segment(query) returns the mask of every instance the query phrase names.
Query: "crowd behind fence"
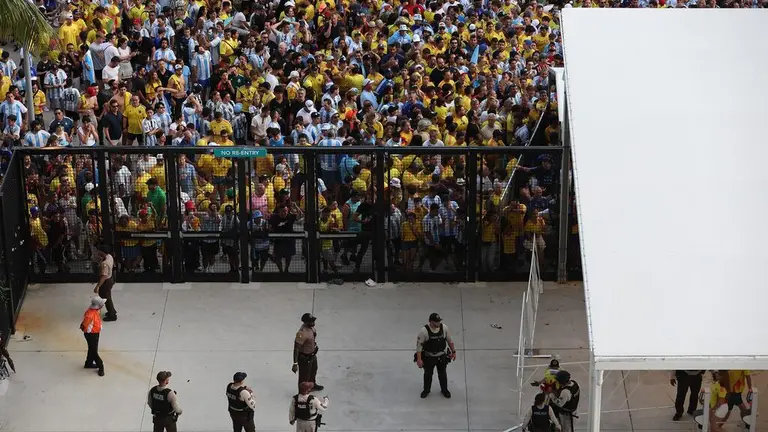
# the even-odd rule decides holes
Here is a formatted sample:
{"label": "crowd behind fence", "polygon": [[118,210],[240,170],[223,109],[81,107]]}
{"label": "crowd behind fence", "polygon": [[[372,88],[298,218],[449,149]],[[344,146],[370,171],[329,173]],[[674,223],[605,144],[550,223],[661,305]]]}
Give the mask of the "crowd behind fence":
{"label": "crowd behind fence", "polygon": [[[362,280],[391,281],[432,280],[437,281],[528,280],[532,247],[540,248],[544,277],[554,278],[557,261],[557,216],[560,204],[558,182],[561,147],[472,147],[436,148],[341,147],[269,147],[264,158],[221,158],[212,147],[123,147],[16,149],[12,163],[20,176],[15,192],[23,196],[16,212],[28,226],[29,280],[56,282],[94,279],[93,248],[102,242],[114,245],[119,281],[287,281]],[[502,195],[515,170],[522,183],[510,200]],[[535,155],[528,166],[519,166],[518,155]]]}

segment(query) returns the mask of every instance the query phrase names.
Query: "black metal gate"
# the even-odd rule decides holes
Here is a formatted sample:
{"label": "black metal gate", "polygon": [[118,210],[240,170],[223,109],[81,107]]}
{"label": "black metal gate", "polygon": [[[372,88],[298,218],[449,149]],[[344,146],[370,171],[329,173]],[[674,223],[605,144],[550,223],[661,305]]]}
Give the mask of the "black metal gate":
{"label": "black metal gate", "polygon": [[[214,147],[120,147],[17,149],[2,191],[19,195],[9,217],[4,198],[5,238],[29,238],[28,256],[19,258],[19,266],[34,281],[58,282],[95,280],[92,247],[101,241],[114,245],[119,282],[220,282],[281,281],[316,282],[332,280],[425,281],[525,280],[528,273],[525,237],[537,229],[556,239],[559,200],[551,184],[546,198],[547,211],[519,190],[534,189],[538,178],[556,182],[561,147],[269,147],[265,158],[226,157]],[[551,155],[554,167],[542,177],[541,154]],[[532,208],[538,206],[537,219],[531,224]],[[528,167],[518,169],[521,154]],[[14,225],[23,231],[9,232]],[[556,252],[556,240],[549,247]]]}

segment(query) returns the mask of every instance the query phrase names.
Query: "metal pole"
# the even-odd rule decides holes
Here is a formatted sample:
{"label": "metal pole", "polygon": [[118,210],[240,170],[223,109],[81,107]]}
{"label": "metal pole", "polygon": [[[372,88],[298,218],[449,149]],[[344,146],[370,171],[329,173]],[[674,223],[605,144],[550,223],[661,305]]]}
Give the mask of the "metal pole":
{"label": "metal pole", "polygon": [[386,282],[386,270],[387,266],[386,261],[388,245],[387,244],[387,237],[388,225],[386,228],[384,223],[390,219],[386,216],[390,214],[390,210],[387,206],[385,200],[384,186],[385,178],[385,153],[380,151],[375,154],[375,173],[374,177],[376,190],[375,203],[374,208],[376,212],[373,243],[374,247],[375,269],[375,278],[378,283]]}
{"label": "metal pole", "polygon": [[236,173],[238,182],[237,187],[236,202],[238,203],[237,208],[239,209],[238,216],[239,225],[238,230],[238,238],[234,241],[239,242],[238,246],[240,251],[240,269],[241,283],[249,283],[251,274],[250,265],[250,247],[248,225],[250,218],[248,206],[249,202],[249,197],[247,191],[248,184],[247,180],[247,166],[251,165],[251,159],[240,159],[236,161],[237,169]]}
{"label": "metal pole", "polygon": [[305,189],[305,227],[307,235],[305,246],[307,247],[306,255],[307,265],[308,283],[320,283],[320,258],[321,252],[317,221],[319,214],[318,202],[317,161],[317,155],[314,153],[307,153],[301,156],[304,158],[305,173],[304,191]]}
{"label": "metal pole", "polygon": [[23,47],[24,53],[24,62],[25,84],[26,90],[25,94],[26,98],[26,103],[28,118],[28,129],[31,122],[35,120],[34,103],[32,88],[31,65],[32,59],[30,46]]}
{"label": "metal pole", "polygon": [[568,111],[566,108],[564,121],[562,125],[560,134],[563,147],[561,161],[561,180],[559,202],[560,200],[559,217],[558,248],[558,283],[567,283],[568,275],[567,261],[568,255],[568,238],[570,234],[569,212],[571,187],[570,182],[571,159],[569,126]]}
{"label": "metal pole", "polygon": [[466,282],[476,282],[477,270],[478,243],[477,239],[478,229],[477,194],[478,187],[477,176],[478,171],[477,152],[471,151],[467,154],[465,166],[466,170],[467,209],[465,230],[466,264]]}
{"label": "metal pole", "polygon": [[602,370],[598,370],[595,366],[594,359],[592,359],[590,378],[592,383],[592,389],[589,407],[589,417],[588,421],[589,425],[588,430],[591,432],[600,432],[601,412],[602,387],[604,379],[604,373]]}

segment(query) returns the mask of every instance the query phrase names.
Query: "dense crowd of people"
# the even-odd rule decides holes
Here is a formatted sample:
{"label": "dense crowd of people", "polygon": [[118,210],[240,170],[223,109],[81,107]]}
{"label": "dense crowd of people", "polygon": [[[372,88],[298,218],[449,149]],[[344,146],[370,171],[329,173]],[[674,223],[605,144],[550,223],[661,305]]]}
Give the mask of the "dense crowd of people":
{"label": "dense crowd of people", "polygon": [[[0,59],[0,108],[6,165],[12,147],[157,146],[157,154],[131,155],[113,154],[107,162],[107,185],[99,184],[98,165],[88,153],[24,157],[24,178],[38,270],[70,271],[73,261],[87,260],[101,237],[101,206],[110,206],[117,232],[116,252],[120,271],[159,272],[168,258],[161,240],[121,235],[128,232],[152,232],[168,228],[168,217],[180,217],[182,231],[219,232],[226,238],[185,240],[185,269],[191,272],[238,271],[239,206],[236,164],[247,163],[247,209],[253,270],[290,271],[296,255],[306,258],[304,241],[292,239],[268,239],[267,232],[300,232],[306,216],[304,157],[286,148],[303,146],[458,147],[469,146],[498,147],[527,145],[539,120],[544,117],[543,143],[558,144],[560,137],[549,67],[563,66],[560,7],[595,7],[589,0],[566,5],[510,0],[404,0],[400,1],[288,0],[273,2],[214,0],[77,0],[61,3],[46,1],[40,5],[54,23],[58,36],[32,69],[33,88],[25,90],[23,69],[4,51]],[[375,179],[375,159],[363,151],[319,155],[317,229],[322,233],[347,232],[362,233],[356,240],[321,240],[323,271],[358,270],[366,261],[374,223],[386,223],[388,260],[404,272],[461,270],[466,263],[467,164],[477,164],[477,222],[482,272],[522,268],[533,247],[543,251],[553,231],[552,212],[557,199],[558,159],[545,153],[521,166],[511,152],[485,153],[475,161],[462,154],[387,154],[384,180]],[[198,148],[236,145],[278,148],[265,158],[236,160],[218,157]],[[176,166],[180,215],[168,215],[167,164]],[[373,211],[377,183],[384,186],[389,212],[384,216]],[[189,147],[189,152],[166,159],[162,146]],[[528,179],[520,188],[508,189],[513,171]],[[32,91],[34,107],[25,106],[24,91]],[[107,188],[110,202],[100,203],[100,189]],[[27,125],[27,109],[34,110],[36,119]]]}

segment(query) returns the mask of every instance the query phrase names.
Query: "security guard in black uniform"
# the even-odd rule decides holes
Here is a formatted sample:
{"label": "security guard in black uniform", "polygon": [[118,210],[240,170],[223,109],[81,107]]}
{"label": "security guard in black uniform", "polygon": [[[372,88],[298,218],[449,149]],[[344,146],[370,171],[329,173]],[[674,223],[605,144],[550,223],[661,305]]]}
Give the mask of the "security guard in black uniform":
{"label": "security guard in black uniform", "polygon": [[544,393],[540,393],[535,396],[534,403],[526,414],[523,421],[523,432],[551,432],[554,430],[561,430],[561,427],[551,407],[547,403],[547,398]]}
{"label": "security guard in black uniform", "polygon": [[555,413],[558,415],[563,431],[570,432],[574,431],[573,419],[578,408],[580,396],[580,391],[578,383],[571,379],[570,373],[564,370],[560,370],[556,376],[557,385],[555,391],[555,396],[551,401],[551,405]]}
{"label": "security guard in black uniform", "polygon": [[255,406],[255,402],[253,398],[253,392],[249,387],[244,385],[244,381],[248,375],[244,372],[236,372],[233,377],[233,381],[227,385],[226,392],[229,413],[232,420],[234,432],[241,432],[244,428],[246,432],[255,432],[254,414]]}
{"label": "security guard in black uniform", "polygon": [[435,367],[437,370],[442,395],[446,398],[450,398],[451,394],[447,387],[447,376],[446,369],[449,362],[456,359],[456,350],[447,326],[442,323],[442,319],[438,313],[432,313],[429,317],[429,324],[422,327],[417,337],[417,350],[414,357],[418,367],[424,369],[422,398],[426,398],[431,390],[432,379]]}
{"label": "security guard in black uniform", "polygon": [[316,317],[309,313],[305,313],[301,318],[303,324],[297,332],[294,345],[292,372],[296,373],[298,370],[298,383],[299,391],[301,391],[301,384],[304,382],[310,382],[314,384],[313,391],[321,391],[325,387],[316,383],[316,377],[318,366],[317,357],[318,347],[316,343],[316,339],[317,333],[315,329],[315,325]]}
{"label": "security guard in black uniform", "polygon": [[176,392],[168,388],[169,378],[173,375],[168,371],[160,371],[156,377],[159,384],[151,388],[148,394],[147,401],[153,415],[153,432],[177,432],[177,420],[182,411],[178,404]]}

